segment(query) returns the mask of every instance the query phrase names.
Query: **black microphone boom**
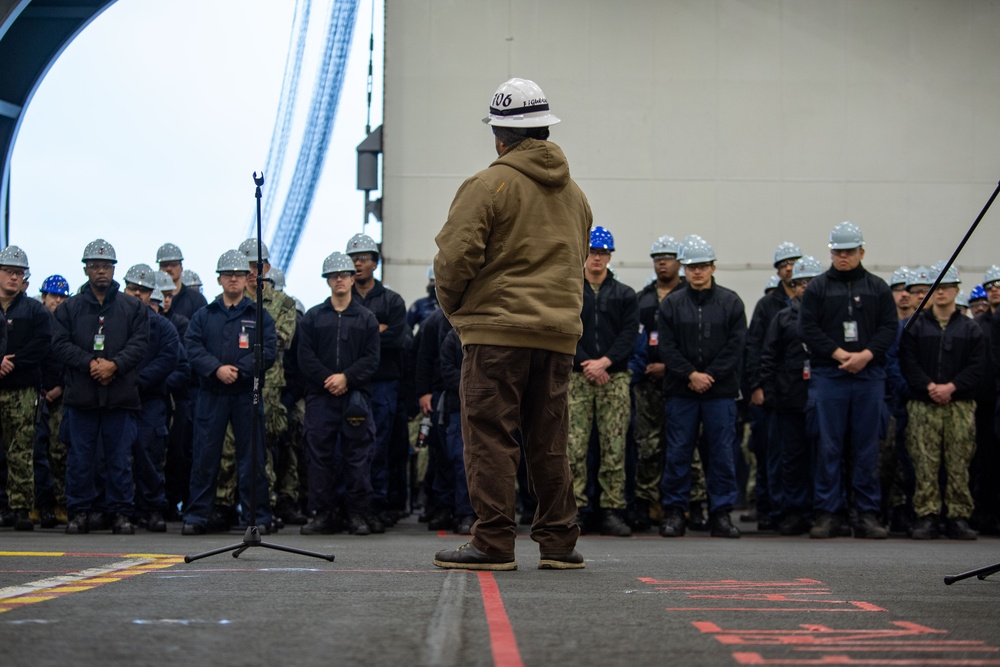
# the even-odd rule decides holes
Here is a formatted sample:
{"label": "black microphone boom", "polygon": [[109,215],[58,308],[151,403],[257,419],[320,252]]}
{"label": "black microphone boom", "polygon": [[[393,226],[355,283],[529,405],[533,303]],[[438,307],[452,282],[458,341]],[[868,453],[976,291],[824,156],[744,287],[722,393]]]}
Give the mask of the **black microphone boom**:
{"label": "black microphone boom", "polygon": [[952,265],[972,235],[1000,192],[1000,182],[994,191],[976,219],[969,229],[960,243],[951,256],[946,265],[942,268],[930,289],[903,327],[903,333],[908,330],[934,293],[948,270]]}

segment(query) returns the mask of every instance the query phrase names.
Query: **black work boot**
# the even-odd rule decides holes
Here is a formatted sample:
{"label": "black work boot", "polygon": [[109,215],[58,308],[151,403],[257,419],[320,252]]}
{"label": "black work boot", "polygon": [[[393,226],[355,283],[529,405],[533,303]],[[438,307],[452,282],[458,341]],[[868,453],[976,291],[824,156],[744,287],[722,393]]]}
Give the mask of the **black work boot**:
{"label": "black work boot", "polygon": [[114,517],[111,529],[113,534],[132,535],[135,533],[134,527],[126,516],[118,512]]}
{"label": "black work boot", "polygon": [[157,511],[153,511],[149,513],[146,522],[146,530],[149,532],[167,532],[167,525],[162,513]]}
{"label": "black work boot", "polygon": [[443,530],[451,530],[454,526],[454,518],[449,510],[438,510],[430,519],[428,522],[428,530],[434,531]]}
{"label": "black work boot", "polygon": [[622,537],[630,537],[632,534],[631,528],[626,524],[617,510],[611,509],[604,509],[602,513],[601,532],[602,535]]}
{"label": "black work boot", "polygon": [[705,532],[710,530],[706,504],[704,501],[692,501],[689,507],[687,527],[696,532]]}
{"label": "black work boot", "polygon": [[585,561],[582,555],[574,549],[570,554],[557,554],[541,553],[538,568],[541,569],[583,569],[585,566]]}
{"label": "black work boot", "polygon": [[933,515],[925,515],[917,518],[913,523],[910,533],[910,538],[917,540],[929,540],[937,537],[937,517]]}
{"label": "black work boot", "polygon": [[662,537],[679,537],[684,535],[686,531],[684,515],[680,508],[672,507],[664,508],[664,517],[660,524],[659,533]]}
{"label": "black work boot", "polygon": [[14,529],[17,531],[34,531],[34,523],[30,517],[29,510],[25,509],[18,509],[14,511]]}
{"label": "black work boot", "polygon": [[949,539],[958,540],[977,540],[977,533],[969,525],[966,519],[962,518],[948,519],[947,528],[947,535]]}
{"label": "black work boot", "polygon": [[317,512],[310,517],[304,525],[300,529],[300,534],[305,535],[321,535],[334,534],[341,531],[342,527],[331,512]]}
{"label": "black work boot", "polygon": [[513,557],[506,557],[490,556],[474,547],[471,542],[454,549],[438,551],[432,561],[435,566],[448,569],[459,569],[497,571],[508,571],[517,569],[517,564]]}
{"label": "black work boot", "polygon": [[54,509],[50,508],[40,510],[40,527],[45,528],[53,528],[57,526],[59,522],[56,516]]}
{"label": "black work boot", "polygon": [[778,533],[784,536],[794,536],[803,534],[809,531],[809,526],[802,516],[796,513],[790,513],[781,520],[778,526]]}
{"label": "black work boot", "polygon": [[629,523],[632,529],[637,532],[641,532],[647,530],[652,526],[649,513],[649,505],[648,501],[641,499],[636,499],[634,503],[634,508]]}
{"label": "black work boot", "polygon": [[303,514],[294,500],[287,496],[280,496],[277,501],[274,513],[276,517],[281,519],[286,525],[305,525],[309,520],[307,516]]}
{"label": "black work boot", "polygon": [[89,533],[89,515],[85,512],[75,513],[69,521],[65,530],[66,534],[84,534]]}
{"label": "black work boot", "polygon": [[839,522],[833,513],[825,512],[819,512],[810,531],[810,538],[817,539],[828,539],[837,536],[839,531]]}
{"label": "black work boot", "polygon": [[349,513],[347,520],[347,529],[350,534],[362,536],[370,535],[371,531],[363,516],[357,513]]}
{"label": "black work boot", "polygon": [[886,539],[888,536],[888,531],[882,524],[875,513],[869,512],[865,512],[859,516],[854,529],[854,537],[864,539]]}
{"label": "black work boot", "polygon": [[454,529],[454,534],[465,535],[471,535],[472,528],[477,519],[476,515],[468,515],[461,518]]}
{"label": "black work boot", "polygon": [[717,510],[712,513],[709,521],[712,537],[733,538],[739,538],[741,534],[738,528],[733,525],[730,518],[728,510]]}

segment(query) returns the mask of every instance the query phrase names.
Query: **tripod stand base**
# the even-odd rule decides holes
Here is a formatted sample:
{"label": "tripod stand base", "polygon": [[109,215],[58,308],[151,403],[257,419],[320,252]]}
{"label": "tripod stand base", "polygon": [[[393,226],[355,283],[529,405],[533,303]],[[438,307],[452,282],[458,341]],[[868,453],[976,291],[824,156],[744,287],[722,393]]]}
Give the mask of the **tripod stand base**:
{"label": "tripod stand base", "polygon": [[251,547],[260,547],[317,558],[333,562],[336,557],[332,554],[325,554],[269,543],[262,541],[257,525],[248,526],[241,543],[236,544],[184,557],[184,563],[190,563],[199,559],[208,557],[232,551],[234,559]]}
{"label": "tripod stand base", "polygon": [[975,576],[980,580],[984,580],[988,576],[995,573],[1000,572],[1000,562],[992,565],[956,575],[944,576],[944,582],[947,586],[957,582]]}

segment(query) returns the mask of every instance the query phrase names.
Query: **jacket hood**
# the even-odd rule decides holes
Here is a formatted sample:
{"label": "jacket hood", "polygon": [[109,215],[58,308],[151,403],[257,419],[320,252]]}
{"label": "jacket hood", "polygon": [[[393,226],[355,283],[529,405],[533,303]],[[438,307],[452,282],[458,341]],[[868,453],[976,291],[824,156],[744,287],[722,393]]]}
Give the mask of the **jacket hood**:
{"label": "jacket hood", "polygon": [[561,149],[554,143],[529,138],[520,142],[499,157],[492,165],[506,165],[524,174],[533,180],[550,187],[560,187],[567,184],[570,177],[567,159]]}

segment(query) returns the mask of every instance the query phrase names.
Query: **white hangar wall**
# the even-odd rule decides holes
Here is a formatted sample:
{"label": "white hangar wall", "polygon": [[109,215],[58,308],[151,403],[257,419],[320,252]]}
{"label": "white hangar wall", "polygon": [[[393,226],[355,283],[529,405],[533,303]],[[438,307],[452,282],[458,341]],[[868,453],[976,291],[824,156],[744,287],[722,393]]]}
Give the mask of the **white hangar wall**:
{"label": "white hangar wall", "polygon": [[[383,192],[384,279],[410,302],[424,294],[426,269],[436,250],[434,242],[458,185],[495,158],[492,137],[480,120],[497,85],[513,75],[537,80],[562,123],[553,127],[551,139],[565,149],[573,176],[588,195],[597,223],[613,231],[618,249],[611,261],[621,279],[638,290],[652,274],[647,252],[656,236],[700,234],[716,247],[718,281],[739,291],[750,312],[771,272],[772,251],[782,241],[791,240],[826,264],[828,230],[843,219],[860,225],[866,238],[866,266],[885,277],[899,264],[917,265],[948,257],[993,191],[1000,176],[1000,2],[981,0],[450,0],[388,0],[386,8]],[[968,290],[980,281],[985,268],[1000,261],[1000,204],[989,213],[957,262]]]}

